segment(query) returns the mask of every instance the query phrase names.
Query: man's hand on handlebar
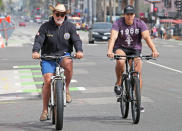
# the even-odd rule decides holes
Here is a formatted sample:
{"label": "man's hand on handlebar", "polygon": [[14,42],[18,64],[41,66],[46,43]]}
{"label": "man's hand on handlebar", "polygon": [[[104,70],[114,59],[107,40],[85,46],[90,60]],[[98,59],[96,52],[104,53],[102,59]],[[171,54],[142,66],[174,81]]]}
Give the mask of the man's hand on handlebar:
{"label": "man's hand on handlebar", "polygon": [[33,52],[32,54],[32,58],[35,59],[39,59],[40,58],[40,54],[37,52]]}
{"label": "man's hand on handlebar", "polygon": [[83,58],[83,52],[79,51],[75,53],[77,54],[74,55],[75,58],[79,59]]}
{"label": "man's hand on handlebar", "polygon": [[112,58],[114,58],[114,53],[109,51],[108,50],[107,57]]}
{"label": "man's hand on handlebar", "polygon": [[155,58],[159,57],[159,52],[156,50],[152,52],[152,57]]}

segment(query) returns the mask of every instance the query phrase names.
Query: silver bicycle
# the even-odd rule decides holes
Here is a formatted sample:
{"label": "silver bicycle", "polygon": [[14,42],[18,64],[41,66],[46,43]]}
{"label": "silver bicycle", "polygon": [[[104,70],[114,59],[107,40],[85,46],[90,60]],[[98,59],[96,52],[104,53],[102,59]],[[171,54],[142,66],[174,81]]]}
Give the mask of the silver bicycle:
{"label": "silver bicycle", "polygon": [[47,56],[45,55],[40,57],[42,58],[40,59],[45,60],[51,60],[56,62],[56,71],[54,75],[52,76],[51,81],[51,91],[50,98],[48,106],[49,110],[49,119],[53,120],[52,121],[52,124],[55,124],[55,128],[58,130],[62,130],[63,126],[63,122],[64,108],[66,105],[66,91],[65,82],[64,69],[60,66],[59,61],[60,63],[60,59],[62,59],[66,57],[72,59],[71,56]]}

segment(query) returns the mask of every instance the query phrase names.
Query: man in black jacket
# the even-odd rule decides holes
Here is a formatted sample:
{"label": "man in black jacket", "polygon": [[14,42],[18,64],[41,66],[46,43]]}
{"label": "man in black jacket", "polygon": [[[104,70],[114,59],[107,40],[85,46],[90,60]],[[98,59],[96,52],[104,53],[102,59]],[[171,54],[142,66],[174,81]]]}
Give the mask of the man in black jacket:
{"label": "man in black jacket", "polygon": [[[41,25],[41,26],[38,32],[35,37],[34,45],[32,51],[32,58],[35,59],[41,58],[40,57],[39,51],[41,50],[41,55],[45,54],[48,55],[57,55],[61,56],[66,55],[70,55],[73,50],[73,45],[76,51],[75,57],[79,59],[83,57],[82,43],[78,34],[77,34],[75,26],[71,23],[67,21],[67,19],[66,15],[68,12],[63,4],[59,4],[55,6],[57,7],[50,6],[50,8],[53,12],[53,15],[49,21]],[[44,84],[42,93],[43,99],[43,109],[42,113],[40,117],[40,121],[44,121],[47,120],[48,112],[48,102],[50,94],[50,87],[51,77],[55,71],[55,62],[52,61],[42,60],[41,64],[43,77],[44,79]],[[69,86],[72,76],[73,71],[73,67],[72,60],[65,57],[65,58],[61,60],[60,65],[65,69],[66,83],[66,100],[68,104],[72,101],[69,90]]]}

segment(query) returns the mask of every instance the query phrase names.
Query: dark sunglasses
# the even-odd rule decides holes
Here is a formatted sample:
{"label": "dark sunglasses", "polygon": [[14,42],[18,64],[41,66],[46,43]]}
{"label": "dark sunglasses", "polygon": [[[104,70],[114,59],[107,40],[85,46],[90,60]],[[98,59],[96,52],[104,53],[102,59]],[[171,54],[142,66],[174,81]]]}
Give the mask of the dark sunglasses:
{"label": "dark sunglasses", "polygon": [[56,17],[60,17],[58,16],[64,17],[65,15],[65,13],[55,13]]}

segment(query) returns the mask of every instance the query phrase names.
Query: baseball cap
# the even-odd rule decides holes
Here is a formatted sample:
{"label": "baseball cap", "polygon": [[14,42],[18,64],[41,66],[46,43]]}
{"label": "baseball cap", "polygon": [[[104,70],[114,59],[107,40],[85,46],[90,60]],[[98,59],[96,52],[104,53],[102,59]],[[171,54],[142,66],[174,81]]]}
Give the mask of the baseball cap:
{"label": "baseball cap", "polygon": [[129,5],[127,5],[124,9],[124,14],[130,14],[128,13],[135,14],[135,10],[133,6]]}

